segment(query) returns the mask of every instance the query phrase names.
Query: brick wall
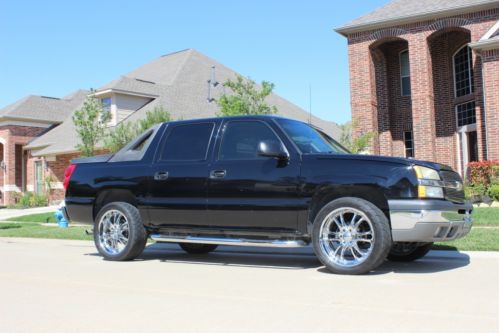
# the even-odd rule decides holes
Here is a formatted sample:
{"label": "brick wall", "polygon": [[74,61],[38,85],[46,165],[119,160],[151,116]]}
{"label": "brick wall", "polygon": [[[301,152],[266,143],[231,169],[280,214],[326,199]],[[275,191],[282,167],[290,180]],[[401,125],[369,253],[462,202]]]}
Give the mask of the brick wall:
{"label": "brick wall", "polygon": [[486,82],[485,95],[486,124],[488,144],[488,159],[499,161],[499,50],[493,50],[483,52],[483,69],[484,81]]}
{"label": "brick wall", "polygon": [[[456,156],[457,146],[455,135],[457,128],[455,118],[455,104],[463,101],[454,99],[452,68],[452,54],[465,43],[477,41],[499,20],[499,8],[485,11],[382,29],[356,33],[348,35],[351,101],[354,137],[369,131],[379,131],[379,139],[373,142],[371,151],[385,155],[404,156],[403,132],[413,129],[416,158],[437,161],[458,168]],[[474,54],[475,95],[464,98],[475,100],[477,111],[477,130],[480,158],[484,158],[485,146],[481,78],[481,59]],[[400,66],[397,55],[407,44],[409,51],[411,78],[411,97],[402,97],[400,93]],[[488,92],[499,76],[495,59],[484,65],[486,71],[485,84]],[[499,110],[487,109],[487,117],[494,118]],[[489,136],[489,145],[495,145]],[[497,87],[492,95],[497,95]],[[487,133],[495,133],[493,128]],[[495,114],[488,116],[489,111]]]}
{"label": "brick wall", "polygon": [[45,130],[45,128],[25,126],[20,126],[9,125],[0,127],[1,150],[2,152],[1,156],[5,166],[5,170],[0,170],[2,182],[0,184],[2,187],[2,201],[4,205],[14,203],[16,194],[23,190],[22,186],[23,172],[23,168],[26,168],[26,161],[23,161],[23,156],[22,147]]}

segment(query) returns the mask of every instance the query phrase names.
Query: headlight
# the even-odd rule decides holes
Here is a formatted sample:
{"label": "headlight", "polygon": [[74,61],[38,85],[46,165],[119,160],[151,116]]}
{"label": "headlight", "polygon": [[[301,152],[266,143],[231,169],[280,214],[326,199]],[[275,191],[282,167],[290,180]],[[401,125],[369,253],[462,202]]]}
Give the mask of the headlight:
{"label": "headlight", "polygon": [[414,166],[414,169],[416,173],[418,179],[423,179],[440,180],[440,177],[437,171],[433,169],[425,167],[419,166]]}
{"label": "headlight", "polygon": [[418,198],[444,198],[443,183],[440,178],[439,173],[435,170],[430,168],[419,166],[413,166],[414,170],[418,179]]}

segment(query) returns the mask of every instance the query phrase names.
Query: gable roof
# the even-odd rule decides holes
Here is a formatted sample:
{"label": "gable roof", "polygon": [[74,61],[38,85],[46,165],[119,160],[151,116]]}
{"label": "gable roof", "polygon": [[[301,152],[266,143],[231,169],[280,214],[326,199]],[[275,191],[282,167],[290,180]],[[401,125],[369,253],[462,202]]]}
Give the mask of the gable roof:
{"label": "gable roof", "polygon": [[494,8],[499,8],[499,0],[395,0],[373,11],[354,20],[335,30],[342,35],[347,36],[352,33],[371,30],[386,27],[449,16],[489,9]]}
{"label": "gable roof", "polygon": [[36,96],[30,95],[12,104],[7,106],[0,110],[0,118],[11,120],[34,121],[43,123],[54,124],[60,123],[64,121],[68,115],[72,113],[75,107],[80,104],[88,93],[88,91],[79,90],[62,99],[43,96]]}
{"label": "gable roof", "polygon": [[[226,92],[222,82],[236,77],[236,72],[193,49],[188,49],[161,57],[97,89],[95,94],[111,91],[119,93],[138,93],[153,97],[152,101],[130,115],[125,121],[134,121],[144,118],[147,112],[152,110],[156,107],[161,106],[170,113],[173,119],[186,119],[207,118],[216,116],[220,108],[214,100],[209,101],[208,97],[217,98]],[[75,152],[77,141],[75,129],[71,115],[64,122],[64,123],[29,143],[25,148],[34,149],[32,153],[36,156]],[[273,94],[266,99],[268,103],[277,107],[279,115],[304,121],[308,120],[309,115],[306,111],[277,95]],[[339,126],[333,122],[326,121],[316,117],[312,117],[312,123],[321,128],[327,133],[335,138],[339,138],[340,132]],[[212,76],[214,67],[215,78],[220,84],[209,86],[208,81]]]}

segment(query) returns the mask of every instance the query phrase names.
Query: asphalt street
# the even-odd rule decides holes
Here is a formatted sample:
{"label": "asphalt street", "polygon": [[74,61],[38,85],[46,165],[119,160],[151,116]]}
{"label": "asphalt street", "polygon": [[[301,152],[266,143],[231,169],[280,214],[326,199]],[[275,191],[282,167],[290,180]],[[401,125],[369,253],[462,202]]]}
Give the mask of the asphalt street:
{"label": "asphalt street", "polygon": [[56,240],[0,238],[0,332],[288,332],[499,332],[499,254],[483,252],[456,252],[434,251],[422,260],[411,263],[385,263],[376,271],[364,276],[341,276],[328,273],[315,258],[310,248],[284,249],[221,247],[209,255],[189,255],[181,251],[177,245],[151,244],[139,259],[132,262],[106,262],[97,254],[92,242]]}

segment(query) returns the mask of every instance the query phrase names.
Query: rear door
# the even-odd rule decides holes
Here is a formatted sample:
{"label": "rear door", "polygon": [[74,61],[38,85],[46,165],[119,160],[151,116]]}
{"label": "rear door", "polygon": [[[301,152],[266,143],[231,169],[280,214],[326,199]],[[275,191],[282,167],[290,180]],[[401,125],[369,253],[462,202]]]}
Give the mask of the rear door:
{"label": "rear door", "polygon": [[181,123],[168,125],[164,137],[158,149],[151,171],[149,186],[149,213],[151,226],[161,227],[186,226],[201,224],[206,224],[206,204],[207,184],[209,172],[208,167],[208,160],[211,144],[211,139],[216,127],[216,122],[200,122],[198,123]]}
{"label": "rear door", "polygon": [[252,230],[257,229],[278,230],[287,229],[291,231],[296,230],[299,205],[298,191],[300,168],[300,162],[298,156],[291,147],[287,147],[290,157],[289,161],[279,161],[274,158],[258,156],[257,151],[258,144],[264,140],[277,141],[284,145],[284,137],[279,137],[278,129],[268,122],[259,120],[226,120],[223,125],[214,155],[213,163],[210,167],[210,174],[208,196],[208,221],[211,226],[230,227],[236,229]]}

